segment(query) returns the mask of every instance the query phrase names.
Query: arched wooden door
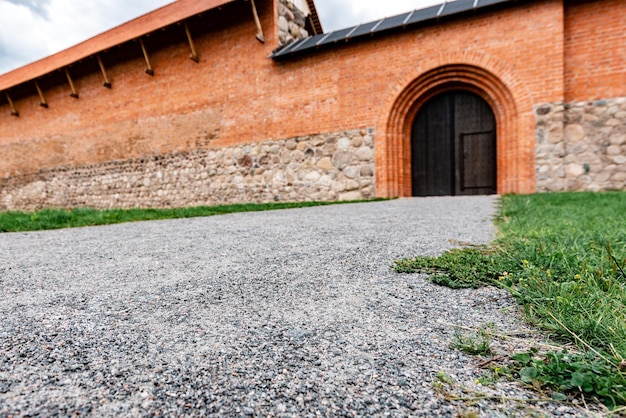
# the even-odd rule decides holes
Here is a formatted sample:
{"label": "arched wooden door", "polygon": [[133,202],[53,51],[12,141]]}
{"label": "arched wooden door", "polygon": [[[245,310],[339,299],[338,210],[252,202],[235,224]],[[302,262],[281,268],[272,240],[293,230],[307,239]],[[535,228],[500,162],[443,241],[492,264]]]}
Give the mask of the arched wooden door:
{"label": "arched wooden door", "polygon": [[480,97],[470,92],[459,91],[444,93],[432,99],[423,106],[413,122],[411,143],[412,165],[412,191],[414,196],[467,195],[482,194],[493,194],[497,192],[496,175],[496,126],[494,113],[488,103]]}

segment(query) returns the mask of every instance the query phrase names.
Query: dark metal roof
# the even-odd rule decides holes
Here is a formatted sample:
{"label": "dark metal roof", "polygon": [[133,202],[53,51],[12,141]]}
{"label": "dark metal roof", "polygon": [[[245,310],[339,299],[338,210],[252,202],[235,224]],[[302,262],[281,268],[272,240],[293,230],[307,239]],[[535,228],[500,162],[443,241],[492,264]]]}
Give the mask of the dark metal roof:
{"label": "dark metal roof", "polygon": [[435,22],[442,18],[461,14],[479,9],[484,9],[491,6],[506,3],[510,3],[517,0],[456,0],[439,5],[417,10],[351,27],[313,36],[296,41],[274,51],[270,57],[276,60],[284,59],[326,46],[361,38],[368,37],[389,31],[412,28],[425,24]]}

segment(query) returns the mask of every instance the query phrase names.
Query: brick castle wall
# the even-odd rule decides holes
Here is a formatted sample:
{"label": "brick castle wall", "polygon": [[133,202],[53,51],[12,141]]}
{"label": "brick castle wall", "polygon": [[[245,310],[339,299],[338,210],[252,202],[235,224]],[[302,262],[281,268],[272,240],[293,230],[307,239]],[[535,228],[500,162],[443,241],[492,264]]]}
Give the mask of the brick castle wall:
{"label": "brick castle wall", "polygon": [[[548,0],[480,14],[323,51],[278,64],[267,58],[278,43],[276,26],[277,11],[273,2],[256,2],[266,37],[265,45],[258,42],[248,3],[235,2],[219,11],[204,14],[199,25],[190,25],[200,57],[199,64],[189,60],[189,48],[180,29],[181,42],[157,49],[146,40],[155,74],[153,78],[144,73],[145,64],[139,46],[129,52],[128,61],[114,60],[115,51],[102,55],[114,88],[102,88],[102,77],[95,62],[93,72],[75,80],[81,99],[71,99],[66,83],[45,89],[49,109],[40,108],[37,94],[14,100],[21,117],[13,118],[7,105],[0,105],[0,148],[8,154],[12,145],[19,144],[19,151],[11,152],[0,167],[0,177],[30,173],[35,165],[41,168],[93,165],[117,160],[116,148],[106,146],[113,138],[123,138],[132,144],[134,135],[127,127],[142,125],[143,120],[190,114],[209,108],[220,120],[208,122],[211,146],[215,148],[372,126],[377,132],[376,162],[377,196],[388,196],[391,174],[401,169],[390,159],[392,150],[385,142],[390,111],[399,94],[414,80],[434,66],[445,66],[463,59],[471,64],[486,67],[495,77],[516,82],[508,86],[517,105],[518,122],[511,140],[532,141],[534,137],[533,102],[521,99],[528,96],[541,103],[563,100],[562,44],[563,34],[563,10],[558,0]],[[499,180],[500,191],[530,192],[534,190],[534,166],[529,162],[518,172]],[[195,144],[182,137],[170,136],[161,147],[146,147],[144,158],[160,155],[164,147],[169,152],[193,151]],[[503,165],[519,157],[514,150],[522,147],[512,141],[511,150],[505,153]],[[27,165],[19,154],[29,156],[32,165]]]}
{"label": "brick castle wall", "polygon": [[[410,133],[406,127],[424,97],[442,89],[459,88],[477,92],[493,106],[498,125],[498,193],[543,191],[539,178],[548,163],[537,156],[547,151],[539,145],[536,109],[547,103],[577,103],[626,97],[625,67],[624,1],[610,0],[588,2],[569,0],[538,0],[429,25],[422,28],[340,46],[278,63],[267,58],[279,43],[279,1],[256,1],[267,43],[261,44],[255,38],[256,28],[250,14],[249,3],[235,2],[189,23],[200,57],[199,63],[191,62],[184,33],[174,28],[146,40],[155,72],[154,78],[144,74],[145,64],[138,45],[134,44],[102,54],[114,88],[104,89],[97,64],[85,59],[85,71],[75,70],[80,99],[70,98],[67,84],[55,84],[43,88],[50,108],[40,108],[36,92],[14,99],[21,117],[11,117],[8,105],[0,101],[0,176],[7,185],[12,179],[75,169],[86,170],[133,161],[152,161],[163,156],[213,152],[292,138],[314,136],[324,132],[341,132],[368,127],[377,132],[374,152],[376,197],[410,195]],[[597,32],[586,20],[611,22]],[[597,188],[615,188],[612,178]],[[597,135],[586,126],[586,138]],[[159,36],[167,37],[167,42],[158,43]],[[603,47],[591,48],[593,41]]]}

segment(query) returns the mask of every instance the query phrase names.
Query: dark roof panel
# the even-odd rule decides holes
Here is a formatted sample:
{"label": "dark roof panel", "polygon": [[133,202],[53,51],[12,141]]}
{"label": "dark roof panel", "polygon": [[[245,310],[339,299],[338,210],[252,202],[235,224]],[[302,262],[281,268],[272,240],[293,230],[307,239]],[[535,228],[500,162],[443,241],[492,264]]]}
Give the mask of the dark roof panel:
{"label": "dark roof panel", "polygon": [[349,28],[343,29],[332,32],[320,42],[316,44],[317,46],[331,43],[339,41],[345,40],[347,35],[351,32],[353,28],[351,27]]}
{"label": "dark roof panel", "polygon": [[429,7],[428,8],[419,10],[415,10],[406,23],[407,25],[425,21],[436,17],[438,12],[441,8],[441,5],[437,6]]}
{"label": "dark roof panel", "polygon": [[478,0],[478,6],[476,7],[483,7],[504,3],[511,1],[512,0]]}
{"label": "dark roof panel", "polygon": [[319,39],[318,40],[319,34],[318,36],[310,37],[304,39],[299,41],[297,45],[292,48],[292,51],[314,47],[316,43]]}
{"label": "dark roof panel", "polygon": [[453,16],[479,9],[503,3],[511,3],[515,0],[458,0],[402,14],[328,33],[313,36],[301,41],[297,41],[281,49],[275,50],[270,57],[277,60],[298,54],[311,49],[356,38],[361,38],[380,33],[417,26],[422,23],[438,21],[439,18]]}
{"label": "dark roof panel", "polygon": [[352,38],[364,35],[370,34],[372,31],[376,26],[376,25],[380,24],[380,20],[377,21],[371,22],[359,25],[353,28],[356,30],[350,34],[350,38]]}
{"label": "dark roof panel", "polygon": [[457,0],[452,2],[446,3],[442,11],[438,16],[447,16],[467,11],[473,9],[474,7],[475,0]]}
{"label": "dark roof panel", "polygon": [[[301,44],[305,40],[298,40],[296,41],[291,43],[281,48],[277,49],[274,53],[275,54],[287,54],[291,52],[297,45]],[[309,39],[311,38],[306,38]]]}
{"label": "dark roof panel", "polygon": [[376,31],[382,31],[403,26],[405,22],[411,13],[407,13],[391,17],[385,18],[381,23],[376,29]]}

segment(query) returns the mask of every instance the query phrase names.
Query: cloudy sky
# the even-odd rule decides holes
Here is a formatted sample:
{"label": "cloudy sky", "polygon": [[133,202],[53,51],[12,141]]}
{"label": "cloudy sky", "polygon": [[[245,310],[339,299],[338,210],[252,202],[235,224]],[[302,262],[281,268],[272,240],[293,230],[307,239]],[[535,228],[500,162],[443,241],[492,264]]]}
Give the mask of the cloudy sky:
{"label": "cloudy sky", "polygon": [[[69,47],[97,34],[173,1],[171,0],[0,0],[0,74],[4,73]],[[440,4],[444,0],[314,0],[325,32],[435,4]]]}

